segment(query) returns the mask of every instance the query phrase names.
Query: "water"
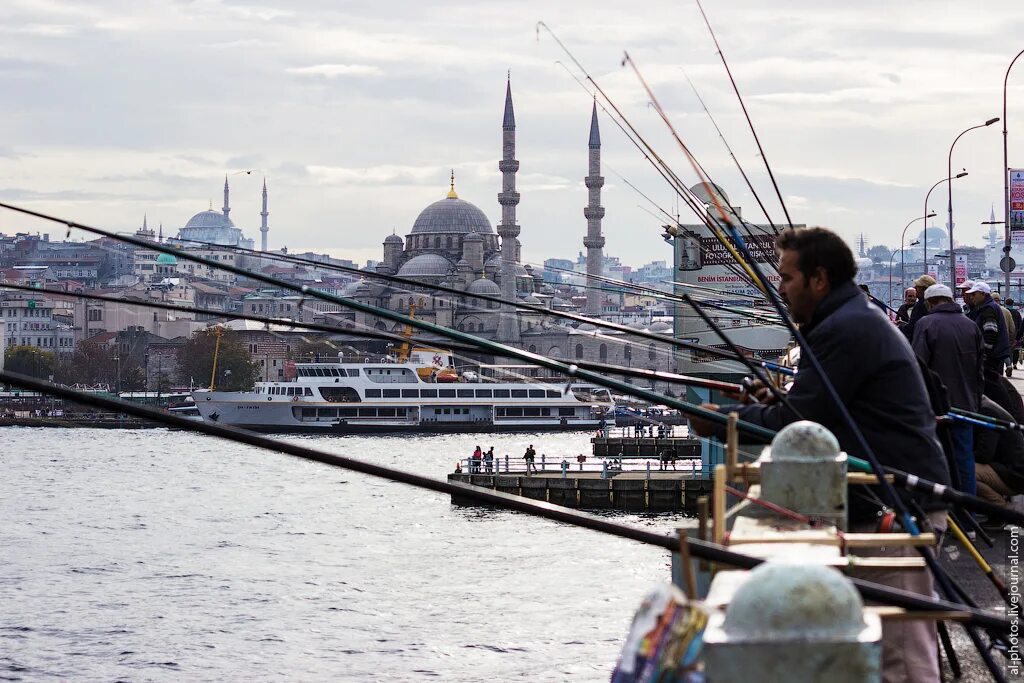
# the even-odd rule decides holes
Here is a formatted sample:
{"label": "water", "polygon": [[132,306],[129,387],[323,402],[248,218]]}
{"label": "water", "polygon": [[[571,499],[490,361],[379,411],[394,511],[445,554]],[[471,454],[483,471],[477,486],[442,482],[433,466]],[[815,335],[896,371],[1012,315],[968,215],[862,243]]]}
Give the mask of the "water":
{"label": "water", "polygon": [[[452,507],[447,497],[274,453],[182,432],[5,428],[0,437],[0,680],[265,680],[286,677],[299,680],[607,681],[634,609],[653,582],[668,578],[668,555],[656,549],[511,512]],[[587,434],[505,435],[393,437],[287,437],[316,447],[441,478],[478,443],[518,456],[531,441],[540,453],[571,455],[588,449]],[[679,517],[615,515],[621,521],[666,531],[680,524]]]}

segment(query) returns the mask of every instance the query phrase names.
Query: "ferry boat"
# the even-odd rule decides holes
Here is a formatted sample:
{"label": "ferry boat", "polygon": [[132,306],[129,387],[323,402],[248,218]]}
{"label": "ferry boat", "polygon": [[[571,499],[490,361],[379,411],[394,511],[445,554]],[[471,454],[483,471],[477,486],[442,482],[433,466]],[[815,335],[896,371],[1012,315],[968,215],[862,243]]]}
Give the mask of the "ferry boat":
{"label": "ferry boat", "polygon": [[341,434],[399,432],[475,432],[597,429],[605,415],[611,416],[614,405],[608,389],[580,384],[518,381],[469,381],[455,372],[450,355],[439,351],[421,356],[414,352],[404,361],[384,358],[379,362],[326,362],[295,363],[294,376],[279,382],[257,382],[253,391],[229,392],[202,389],[191,394],[202,419],[262,431],[297,431]]}

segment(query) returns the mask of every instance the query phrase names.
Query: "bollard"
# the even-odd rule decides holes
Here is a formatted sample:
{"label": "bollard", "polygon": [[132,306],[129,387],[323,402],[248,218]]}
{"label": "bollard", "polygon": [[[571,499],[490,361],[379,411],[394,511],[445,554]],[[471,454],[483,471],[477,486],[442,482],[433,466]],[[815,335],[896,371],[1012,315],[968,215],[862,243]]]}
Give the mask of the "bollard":
{"label": "bollard", "polygon": [[651,472],[650,461],[647,461],[646,466],[646,479],[649,480],[651,479]]}
{"label": "bollard", "polygon": [[809,421],[801,421],[788,425],[775,436],[769,449],[765,448],[759,460],[761,472],[761,498],[803,514],[825,519],[845,530],[847,522],[847,455],[840,450],[838,442],[832,433],[820,425]]}
{"label": "bollard", "polygon": [[505,470],[506,474],[510,472],[509,461],[509,455],[505,453]]}
{"label": "bollard", "polygon": [[569,464],[567,460],[563,459],[561,463],[562,474],[562,478],[565,479],[567,478],[567,475]]}
{"label": "bollard", "polygon": [[545,455],[546,454],[542,453],[540,458],[541,460],[541,471],[543,472],[545,469]]}
{"label": "bollard", "polygon": [[605,459],[602,463],[601,478],[606,480],[608,477],[608,463]]}

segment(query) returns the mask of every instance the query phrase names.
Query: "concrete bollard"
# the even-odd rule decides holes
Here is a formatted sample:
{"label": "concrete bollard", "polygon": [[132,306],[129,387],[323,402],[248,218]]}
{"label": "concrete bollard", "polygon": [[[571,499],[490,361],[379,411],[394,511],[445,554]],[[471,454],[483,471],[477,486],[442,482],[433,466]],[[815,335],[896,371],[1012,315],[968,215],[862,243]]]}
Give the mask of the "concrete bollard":
{"label": "concrete bollard", "polygon": [[824,566],[768,562],[754,569],[735,593],[725,612],[712,615],[704,634],[704,660],[707,679],[716,683],[745,683],[749,681],[786,681],[790,683],[876,683],[880,680],[881,660],[881,623],[878,615],[865,612],[860,596],[850,581],[835,570]]}
{"label": "concrete bollard", "polygon": [[608,479],[608,465],[607,460],[602,461],[602,465],[601,476],[602,479]]}
{"label": "concrete bollard", "polygon": [[827,519],[845,529],[847,521],[847,455],[841,452],[838,442],[832,433],[820,425],[809,421],[800,421],[784,427],[774,438],[770,447],[765,449],[759,459],[761,474],[761,498],[806,515]]}
{"label": "concrete bollard", "polygon": [[563,459],[562,463],[561,461],[562,478],[565,479],[567,478],[567,475],[569,464],[567,460]]}

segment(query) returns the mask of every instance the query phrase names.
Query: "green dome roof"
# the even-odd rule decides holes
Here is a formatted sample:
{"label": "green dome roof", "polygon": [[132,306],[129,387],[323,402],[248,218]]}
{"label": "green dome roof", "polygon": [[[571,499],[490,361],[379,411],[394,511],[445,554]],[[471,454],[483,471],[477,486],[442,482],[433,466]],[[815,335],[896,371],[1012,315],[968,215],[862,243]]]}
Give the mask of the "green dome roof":
{"label": "green dome roof", "polygon": [[160,253],[156,259],[156,265],[176,265],[177,261],[176,257],[172,255],[164,253]]}

